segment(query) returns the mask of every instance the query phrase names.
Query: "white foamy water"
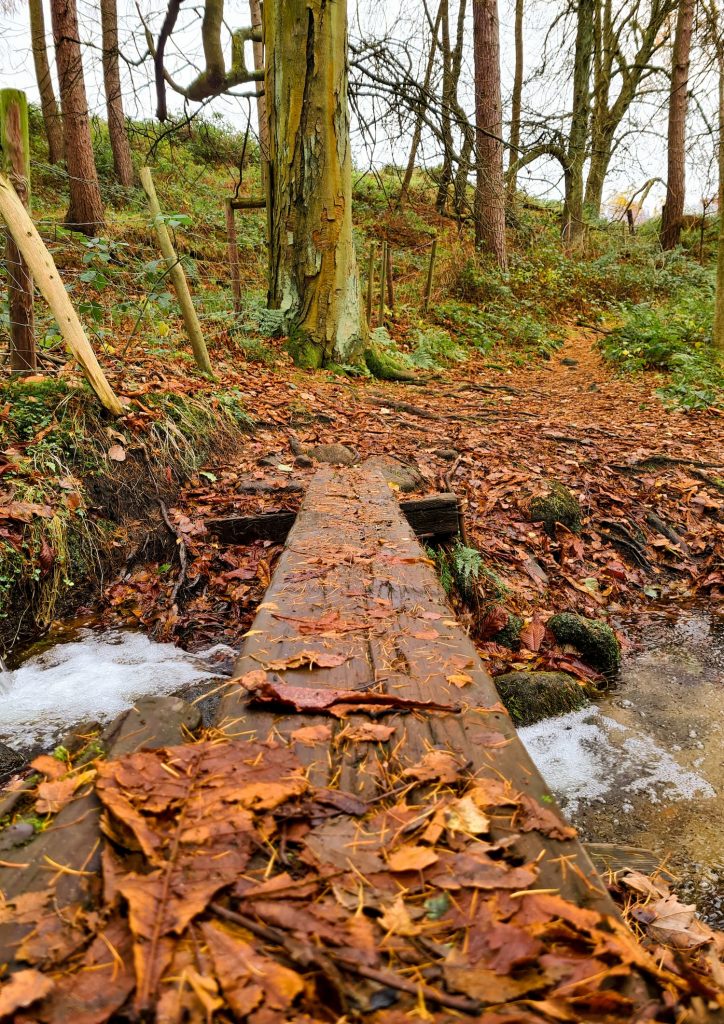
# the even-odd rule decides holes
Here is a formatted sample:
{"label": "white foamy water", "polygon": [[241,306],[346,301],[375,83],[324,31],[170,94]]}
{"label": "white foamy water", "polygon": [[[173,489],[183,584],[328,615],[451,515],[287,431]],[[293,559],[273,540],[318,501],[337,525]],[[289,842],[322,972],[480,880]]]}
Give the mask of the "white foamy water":
{"label": "white foamy water", "polygon": [[83,629],[73,641],[56,645],[30,658],[13,671],[0,673],[0,739],[16,749],[37,743],[52,744],[59,733],[84,720],[108,721],[143,696],[171,693],[191,684],[212,678],[216,675],[202,659],[167,643],[155,643],[142,633],[129,631],[109,631],[101,633]]}
{"label": "white foamy water", "polygon": [[519,730],[520,737],[547,783],[569,815],[575,813],[581,804],[594,801],[605,802],[608,794],[614,795],[619,804],[622,794],[644,796],[651,803],[657,803],[715,797],[717,792],[707,780],[695,772],[687,769],[643,731],[631,729],[603,713],[600,708],[592,707],[543,721]]}

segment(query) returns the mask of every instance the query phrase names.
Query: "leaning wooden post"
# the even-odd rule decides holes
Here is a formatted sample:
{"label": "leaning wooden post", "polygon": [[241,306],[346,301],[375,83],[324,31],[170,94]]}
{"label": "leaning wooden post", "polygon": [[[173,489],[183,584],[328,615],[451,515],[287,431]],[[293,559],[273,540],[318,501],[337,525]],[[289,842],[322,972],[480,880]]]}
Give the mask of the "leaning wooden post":
{"label": "leaning wooden post", "polygon": [[173,246],[169,232],[163,219],[150,168],[142,167],[140,173],[140,181],[147,196],[161,251],[166,263],[181,309],[187,333],[189,337],[197,366],[203,373],[214,376],[206,345],[192,300],[183,268]]}
{"label": "leaning wooden post", "polygon": [[433,282],[437,248],[437,239],[435,238],[432,242],[428,272],[424,297],[423,310],[427,312],[430,302]]}
{"label": "leaning wooden post", "polygon": [[378,326],[384,326],[384,321],[386,277],[388,243],[384,241],[382,247],[382,254],[380,264],[380,286]]}
{"label": "leaning wooden post", "polygon": [[387,288],[387,304],[390,310],[394,312],[394,287],[392,271],[392,252],[391,247],[388,242],[387,247],[386,272]]}
{"label": "leaning wooden post", "polygon": [[42,294],[48,303],[57,322],[64,340],[83,369],[86,377],[104,406],[114,415],[123,415],[124,408],[108,383],[76,313],[51,255],[44,244],[23,204],[17,195],[9,178],[0,172],[0,212]]}
{"label": "leaning wooden post", "polygon": [[227,241],[233,299],[234,311],[237,315],[241,310],[241,290],[240,277],[239,254],[235,221],[235,213],[231,199],[227,198],[225,202],[225,214],[227,234]]}
{"label": "leaning wooden post", "polygon": [[366,297],[366,316],[368,328],[371,328],[372,324],[373,293],[374,285],[375,247],[373,243],[370,247],[368,262],[367,288]]}
{"label": "leaning wooden post", "polygon": [[[10,329],[10,367],[12,373],[24,373],[36,371],[37,365],[34,331],[33,302],[33,282],[27,266],[10,232],[7,233],[6,256]],[[20,200],[26,209],[30,210],[30,167],[27,99],[23,91],[3,88],[0,92],[0,168],[10,179]]]}

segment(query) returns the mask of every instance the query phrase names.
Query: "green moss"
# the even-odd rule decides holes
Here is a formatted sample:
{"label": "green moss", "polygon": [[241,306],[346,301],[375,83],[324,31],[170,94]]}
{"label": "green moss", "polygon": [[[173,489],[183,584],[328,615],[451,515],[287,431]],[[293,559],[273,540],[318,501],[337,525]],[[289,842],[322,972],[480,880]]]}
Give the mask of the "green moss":
{"label": "green moss", "polygon": [[513,613],[508,613],[508,620],[505,626],[496,634],[492,638],[496,643],[509,648],[513,650],[517,650],[520,644],[520,635],[525,621],[519,616]]}
{"label": "green moss", "polygon": [[581,508],[577,498],[563,485],[558,482],[554,481],[550,484],[549,492],[545,495],[536,497],[531,500],[529,507],[529,514],[532,522],[543,522],[546,532],[552,537],[555,533],[556,522],[562,524],[574,533],[579,534],[581,529]]}
{"label": "green moss", "polygon": [[364,361],[370,373],[377,379],[391,381],[407,381],[416,380],[415,375],[404,369],[390,356],[378,349],[369,348],[364,351]]}
{"label": "green moss", "polygon": [[307,333],[300,331],[293,331],[289,336],[285,347],[296,365],[305,369],[320,369],[323,363],[323,351],[320,345],[314,342]]}
{"label": "green moss", "polygon": [[516,671],[499,676],[494,680],[502,701],[517,725],[529,725],[546,718],[562,714],[579,709],[588,703],[588,689],[567,673],[559,672],[534,672]]}
{"label": "green moss", "polygon": [[577,650],[591,666],[605,673],[613,673],[619,670],[621,659],[621,649],[620,644],[612,628],[607,624],[599,620],[590,619],[573,613],[560,613],[549,619],[547,625],[559,644],[569,644]]}

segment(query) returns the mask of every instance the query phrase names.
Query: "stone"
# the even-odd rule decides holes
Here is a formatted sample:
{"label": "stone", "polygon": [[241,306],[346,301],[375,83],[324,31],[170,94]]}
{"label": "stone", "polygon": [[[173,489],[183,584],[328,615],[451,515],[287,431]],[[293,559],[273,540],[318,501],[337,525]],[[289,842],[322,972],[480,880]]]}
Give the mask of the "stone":
{"label": "stone", "polygon": [[520,645],[520,635],[525,621],[519,616],[513,613],[508,613],[508,620],[501,630],[491,638],[496,643],[514,650],[518,649]]}
{"label": "stone", "polygon": [[314,462],[320,462],[335,465],[351,466],[358,462],[358,455],[356,451],[344,444],[324,444],[307,447],[301,445],[297,438],[290,437],[289,442],[292,453],[298,458],[305,458]]}
{"label": "stone", "polygon": [[561,364],[568,367],[576,367],[579,365],[578,360],[569,357],[565,357],[561,360]]}
{"label": "stone", "polygon": [[157,696],[144,698],[136,702],[133,707],[116,718],[103,733],[102,739],[106,748],[112,748],[113,757],[118,757],[138,749],[155,749],[166,746],[172,746],[184,742],[189,733],[193,733],[201,723],[201,714],[198,707],[178,697]]}
{"label": "stone", "polygon": [[379,468],[387,481],[403,493],[409,493],[424,487],[426,482],[415,466],[389,455],[381,456],[374,456],[366,460],[365,465]]}
{"label": "stone", "polygon": [[527,671],[513,671],[497,677],[494,680],[502,701],[517,726],[531,725],[543,719],[577,710],[588,704],[589,688],[581,684],[572,676],[563,672]]}
{"label": "stone", "polygon": [[7,778],[21,770],[25,763],[25,759],[10,747],[3,743],[0,743],[0,778]]}
{"label": "stone", "polygon": [[306,455],[301,454],[296,456],[294,460],[294,465],[300,468],[308,468],[312,467],[314,463],[312,458]]}
{"label": "stone", "polygon": [[551,481],[547,494],[538,496],[531,499],[528,510],[531,522],[542,522],[547,533],[551,536],[555,536],[555,525],[560,523],[574,533],[579,534],[581,530],[582,517],[580,504],[577,498],[563,485],[556,481]]}
{"label": "stone", "polygon": [[590,619],[574,613],[559,613],[548,620],[547,627],[554,635],[559,644],[569,644],[577,650],[588,664],[606,674],[615,673],[620,668],[621,658],[621,647],[614,631],[608,624],[596,619]]}
{"label": "stone", "polygon": [[34,829],[32,825],[26,822],[20,822],[9,826],[0,832],[0,851],[5,852],[23,845],[29,841],[34,835]]}
{"label": "stone", "polygon": [[459,453],[457,450],[450,448],[439,448],[432,453],[445,461],[452,462],[459,457]]}

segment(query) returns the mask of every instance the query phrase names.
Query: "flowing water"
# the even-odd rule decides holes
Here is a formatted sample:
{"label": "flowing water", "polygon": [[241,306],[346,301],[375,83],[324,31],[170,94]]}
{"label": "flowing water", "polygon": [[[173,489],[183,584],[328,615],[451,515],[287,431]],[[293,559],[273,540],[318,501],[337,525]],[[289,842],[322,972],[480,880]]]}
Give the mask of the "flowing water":
{"label": "flowing water", "polygon": [[578,827],[584,840],[641,846],[654,851],[681,882],[679,892],[696,903],[711,923],[724,927],[724,619],[707,612],[687,612],[672,622],[666,614],[639,627],[628,625],[627,634],[637,636],[639,650],[625,658],[618,683],[590,708],[544,721],[520,730],[520,735],[569,819]]}
{"label": "flowing water", "polygon": [[63,642],[38,644],[15,669],[0,673],[0,740],[16,750],[25,752],[42,747],[52,747],[67,730],[83,721],[108,722],[143,696],[176,693],[210,681],[220,673],[215,661],[220,648],[194,656],[169,643],[154,643],[143,633],[127,630],[107,630],[99,632],[90,628],[70,629]]}

